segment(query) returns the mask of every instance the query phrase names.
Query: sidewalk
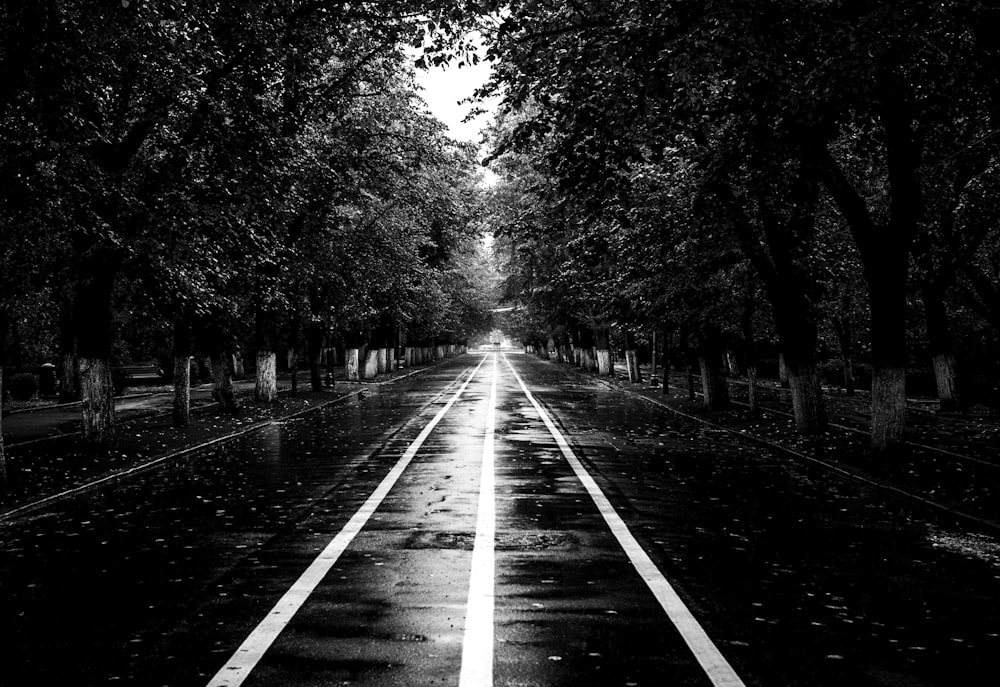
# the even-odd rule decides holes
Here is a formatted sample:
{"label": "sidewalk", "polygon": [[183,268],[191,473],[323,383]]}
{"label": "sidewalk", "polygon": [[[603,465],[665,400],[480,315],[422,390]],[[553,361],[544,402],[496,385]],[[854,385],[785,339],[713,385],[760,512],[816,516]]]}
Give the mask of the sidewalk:
{"label": "sidewalk", "polygon": [[126,475],[152,468],[167,460],[177,459],[202,447],[221,442],[365,392],[376,386],[425,371],[437,363],[382,374],[375,380],[354,383],[335,378],[335,386],[319,392],[311,392],[307,375],[300,371],[297,395],[290,396],[290,378],[279,375],[279,398],[274,404],[257,404],[252,401],[253,380],[241,380],[235,384],[240,409],[234,414],[222,413],[211,399],[211,384],[192,389],[192,408],[190,426],[175,429],[171,423],[172,392],[119,397],[116,401],[118,427],[116,443],[110,451],[95,451],[84,444],[79,433],[80,413],[79,404],[20,411],[3,418],[7,465],[6,489],[0,487],[0,521],[31,510],[45,503],[99,483],[114,481]]}
{"label": "sidewalk", "polygon": [[[928,412],[929,404],[917,399],[907,413],[907,445],[905,454],[876,459],[869,450],[869,417],[865,415],[868,399],[828,393],[825,399],[831,426],[820,435],[804,436],[795,431],[789,394],[773,380],[765,380],[761,387],[763,411],[756,417],[750,417],[746,406],[736,405],[728,411],[706,412],[700,401],[700,381],[695,378],[697,398],[690,401],[686,374],[672,374],[667,394],[662,391],[662,368],[657,375],[657,386],[650,385],[650,367],[642,367],[643,383],[630,384],[624,362],[615,366],[615,377],[597,378],[610,388],[637,395],[685,417],[717,429],[735,433],[795,458],[876,487],[909,501],[916,501],[964,524],[1000,533],[1000,419],[984,415],[964,416]],[[740,379],[728,379],[731,397],[738,402],[746,399],[746,385]],[[579,375],[597,376],[563,365]]]}

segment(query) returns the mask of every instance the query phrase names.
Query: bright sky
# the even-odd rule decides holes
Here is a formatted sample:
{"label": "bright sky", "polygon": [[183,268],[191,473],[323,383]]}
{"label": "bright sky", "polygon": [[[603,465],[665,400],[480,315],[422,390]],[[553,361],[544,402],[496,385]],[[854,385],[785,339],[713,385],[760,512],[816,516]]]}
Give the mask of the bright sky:
{"label": "bright sky", "polygon": [[[430,112],[447,125],[451,136],[456,139],[477,143],[481,141],[480,130],[488,124],[493,114],[481,115],[469,122],[461,122],[476,105],[472,103],[458,103],[469,96],[489,78],[490,68],[488,63],[481,62],[477,65],[465,66],[460,68],[453,64],[446,67],[434,67],[426,71],[417,70],[417,83],[424,89],[422,95],[428,105]],[[492,110],[491,104],[485,104],[485,109]]]}
{"label": "bright sky", "polygon": [[[430,113],[446,125],[450,136],[458,140],[473,142],[478,145],[482,142],[481,130],[491,122],[496,106],[495,102],[478,103],[460,102],[469,97],[489,78],[490,65],[484,61],[476,65],[467,65],[460,68],[455,64],[416,71],[416,81],[422,88],[421,95],[427,103]],[[481,107],[488,112],[478,116],[468,122],[461,121],[476,107]],[[484,168],[485,181],[488,185],[493,183],[495,176],[489,169]]]}

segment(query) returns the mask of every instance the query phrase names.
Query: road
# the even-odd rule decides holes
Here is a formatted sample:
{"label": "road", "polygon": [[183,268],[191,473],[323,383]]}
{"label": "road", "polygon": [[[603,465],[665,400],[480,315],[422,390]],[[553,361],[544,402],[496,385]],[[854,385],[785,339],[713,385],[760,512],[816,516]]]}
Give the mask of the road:
{"label": "road", "polygon": [[814,685],[986,685],[1000,648],[1000,544],[870,488],[782,457],[525,355],[489,353],[456,357],[431,370],[244,438],[0,524],[0,684],[147,685]]}

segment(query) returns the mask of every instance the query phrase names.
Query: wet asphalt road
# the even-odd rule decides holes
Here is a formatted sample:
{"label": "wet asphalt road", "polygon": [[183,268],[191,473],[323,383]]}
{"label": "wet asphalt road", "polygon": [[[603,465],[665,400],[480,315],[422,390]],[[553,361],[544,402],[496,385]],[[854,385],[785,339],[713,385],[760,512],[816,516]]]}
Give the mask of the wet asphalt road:
{"label": "wet asphalt road", "polygon": [[[571,375],[527,356],[507,354],[642,548],[745,685],[992,685],[1000,646],[1000,544],[865,487],[671,415],[662,408]],[[207,685],[370,496],[482,358],[469,354],[368,394],[16,520],[0,522],[0,685]],[[467,662],[492,654],[492,685],[713,685],[629,558],[501,356],[496,364],[493,641],[467,650]],[[480,519],[481,469],[494,368],[491,354],[426,439],[377,507],[248,674],[244,685],[458,685],[462,667],[473,550]]]}

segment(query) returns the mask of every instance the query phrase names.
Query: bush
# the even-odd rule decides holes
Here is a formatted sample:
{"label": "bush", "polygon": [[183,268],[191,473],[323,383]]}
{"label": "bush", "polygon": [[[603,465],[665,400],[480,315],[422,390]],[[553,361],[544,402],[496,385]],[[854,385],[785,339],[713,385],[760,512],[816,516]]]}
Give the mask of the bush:
{"label": "bush", "polygon": [[38,393],[39,387],[38,379],[36,375],[28,372],[21,372],[11,376],[8,385],[11,397],[14,401],[26,401],[31,399]]}

